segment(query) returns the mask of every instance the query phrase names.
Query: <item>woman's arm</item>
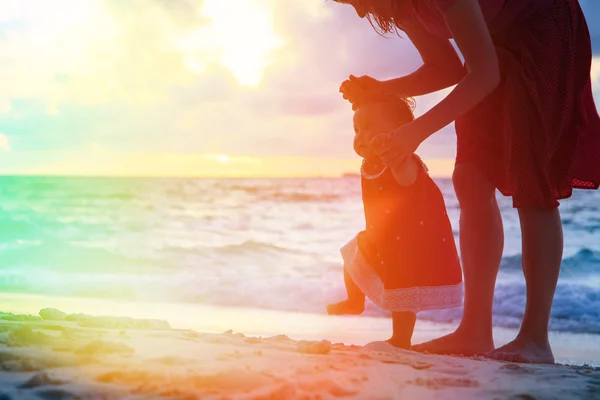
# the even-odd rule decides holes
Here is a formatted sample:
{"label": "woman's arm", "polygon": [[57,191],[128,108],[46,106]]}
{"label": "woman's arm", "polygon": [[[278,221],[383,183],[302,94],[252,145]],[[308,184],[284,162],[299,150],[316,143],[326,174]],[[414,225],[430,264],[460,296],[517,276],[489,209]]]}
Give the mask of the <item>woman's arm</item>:
{"label": "woman's arm", "polygon": [[421,57],[424,64],[412,74],[383,82],[385,86],[385,91],[407,97],[419,96],[435,92],[457,84],[464,77],[466,72],[459,57],[449,40],[436,37],[430,33],[419,23],[415,21],[409,21],[400,24],[401,28],[415,46]]}
{"label": "woman's arm", "polygon": [[479,103],[496,88],[500,81],[500,74],[497,54],[488,28],[477,0],[458,0],[443,13],[448,27],[452,33],[456,43],[466,61],[467,73],[450,94],[430,110],[410,124],[411,131],[417,132],[419,143],[431,135],[457,119]]}

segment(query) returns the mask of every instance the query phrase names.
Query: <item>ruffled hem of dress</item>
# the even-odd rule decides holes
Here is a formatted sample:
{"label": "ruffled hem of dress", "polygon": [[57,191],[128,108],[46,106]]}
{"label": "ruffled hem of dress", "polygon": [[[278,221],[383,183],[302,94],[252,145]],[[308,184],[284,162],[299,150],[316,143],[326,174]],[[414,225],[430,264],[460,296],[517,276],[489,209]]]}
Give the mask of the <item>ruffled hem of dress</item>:
{"label": "ruffled hem of dress", "polygon": [[463,289],[462,282],[453,285],[441,286],[421,286],[405,288],[385,289],[383,282],[377,273],[368,263],[360,251],[358,246],[357,236],[340,249],[344,262],[344,266],[355,283],[366,296],[378,307],[394,312],[415,312],[462,307]]}

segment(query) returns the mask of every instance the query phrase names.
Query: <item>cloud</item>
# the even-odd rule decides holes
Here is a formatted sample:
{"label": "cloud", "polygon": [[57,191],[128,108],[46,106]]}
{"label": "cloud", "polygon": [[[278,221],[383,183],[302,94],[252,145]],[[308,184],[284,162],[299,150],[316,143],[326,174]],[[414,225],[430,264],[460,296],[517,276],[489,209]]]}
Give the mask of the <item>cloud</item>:
{"label": "cloud", "polygon": [[[282,43],[269,54],[260,88],[243,88],[228,63],[208,62],[201,71],[190,67],[190,57],[201,55],[210,61],[210,51],[199,37],[195,46],[180,46],[211,23],[200,11],[203,4],[197,1],[177,2],[153,1],[107,2],[97,11],[98,19],[89,25],[100,30],[106,24],[106,33],[100,36],[84,32],[81,40],[89,45],[79,56],[79,68],[68,68],[50,57],[44,60],[46,78],[40,77],[30,91],[12,91],[27,99],[12,115],[20,113],[19,126],[29,126],[30,142],[23,145],[32,151],[52,147],[58,142],[69,142],[70,146],[91,141],[118,145],[125,149],[143,151],[170,150],[176,152],[195,152],[272,155],[291,155],[352,156],[351,139],[352,126],[349,106],[338,94],[339,83],[350,73],[367,73],[383,78],[391,76],[394,70],[407,71],[416,65],[417,55],[407,56],[408,41],[380,39],[366,22],[358,20],[349,8],[316,0],[291,0],[283,4],[271,1],[275,33]],[[14,49],[20,48],[16,43],[32,36],[26,29],[14,38]],[[6,118],[0,127],[18,129],[15,118]],[[12,72],[13,81],[27,84],[15,68]],[[24,104],[42,102],[42,113]],[[12,58],[23,60],[23,53],[13,53]],[[56,45],[65,37],[55,37],[51,42]],[[69,135],[69,141],[56,138]]]}
{"label": "cloud", "polygon": [[[228,155],[232,159],[249,155],[269,157],[355,157],[352,148],[352,111],[338,92],[339,84],[350,74],[367,74],[384,79],[408,74],[421,64],[419,55],[407,38],[380,38],[366,21],[358,19],[351,7],[321,0],[134,0],[125,2],[117,0],[0,0],[0,76],[4,77],[0,102],[0,130],[10,136],[13,150],[41,153],[63,151],[88,153],[106,147],[118,152]],[[427,158],[452,158],[455,151],[455,136],[452,127],[448,127],[425,142],[419,151]],[[593,35],[600,35],[594,20],[600,12],[595,0],[581,0]],[[445,92],[417,98],[417,115],[431,107]],[[594,60],[595,93],[598,94],[598,63]]]}
{"label": "cloud", "polygon": [[4,114],[8,114],[11,110],[11,102],[7,99],[1,99],[0,97],[0,115]]}
{"label": "cloud", "polygon": [[[352,157],[352,116],[349,106],[338,93],[339,84],[350,74],[370,74],[384,79],[409,71],[418,65],[418,55],[407,40],[379,38],[365,21],[360,21],[349,7],[319,0],[290,0],[284,3],[271,0],[234,0],[242,7],[237,14],[230,1],[231,19],[224,15],[216,26],[212,20],[225,10],[216,1],[114,0],[77,2],[64,0],[56,7],[45,6],[36,13],[27,11],[42,3],[31,0],[29,6],[14,13],[12,19],[21,23],[4,29],[4,38],[0,40],[0,53],[12,62],[0,64],[0,72],[9,84],[4,90],[11,112],[0,116],[0,130],[20,135],[19,148],[25,150],[48,150],[63,146],[85,149],[90,142],[119,147],[125,151],[165,151],[198,153]],[[258,52],[265,60],[259,87],[243,86],[257,77],[257,64],[243,48],[271,35],[276,40]],[[256,35],[257,26],[241,24],[239,18],[253,10],[263,25],[272,30]],[[62,11],[74,6],[76,19]],[[238,61],[227,52],[237,51]],[[43,14],[55,22],[44,21]],[[238,36],[229,36],[228,29]]]}
{"label": "cloud", "polygon": [[591,67],[591,76],[592,86],[593,86],[595,90],[600,90],[600,56],[596,56],[598,57],[593,57]]}
{"label": "cloud", "polygon": [[592,58],[591,73],[591,77],[592,89],[594,97],[596,103],[596,107],[600,113],[600,56],[596,56]]}
{"label": "cloud", "polygon": [[9,141],[6,135],[0,133],[0,151],[8,152],[11,151],[11,147],[10,146]]}
{"label": "cloud", "polygon": [[593,51],[595,55],[600,55],[600,24],[597,23],[600,21],[600,3],[596,0],[578,0],[584,12],[592,40]]}

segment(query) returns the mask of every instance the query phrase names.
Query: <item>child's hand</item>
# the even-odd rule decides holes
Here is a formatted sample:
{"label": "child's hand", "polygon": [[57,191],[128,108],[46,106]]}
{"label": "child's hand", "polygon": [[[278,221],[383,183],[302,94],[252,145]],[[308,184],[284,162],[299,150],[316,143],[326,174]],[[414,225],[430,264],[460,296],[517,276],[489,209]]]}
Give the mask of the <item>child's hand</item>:
{"label": "child's hand", "polygon": [[418,133],[413,130],[413,123],[408,123],[398,128],[391,133],[379,135],[373,138],[369,144],[371,148],[388,166],[392,167],[396,164],[402,164],[405,159],[413,155],[423,140]]}

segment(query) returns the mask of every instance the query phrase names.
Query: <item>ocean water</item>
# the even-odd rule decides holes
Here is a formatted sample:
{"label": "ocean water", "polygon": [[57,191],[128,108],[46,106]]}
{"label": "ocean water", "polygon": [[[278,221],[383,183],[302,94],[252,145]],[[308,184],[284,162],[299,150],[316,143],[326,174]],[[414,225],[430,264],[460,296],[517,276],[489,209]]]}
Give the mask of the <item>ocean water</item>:
{"label": "ocean water", "polygon": [[[323,314],[326,302],[343,298],[342,266],[338,248],[364,226],[360,193],[360,180],[356,177],[324,179],[162,179],[31,177],[1,177],[0,182],[0,291],[58,296],[202,304]],[[600,333],[600,192],[578,190],[571,199],[562,202],[561,211],[565,229],[565,252],[552,315],[551,328],[556,331],[580,333]],[[521,270],[521,253],[518,217],[508,198],[499,197],[505,225],[506,245],[496,291],[494,317],[497,327],[517,328],[524,311],[525,288]],[[458,242],[458,207],[450,180],[436,180],[444,195]],[[456,323],[460,319],[461,309],[420,313],[419,319],[444,323]],[[369,303],[367,315],[384,317],[388,314]]]}

